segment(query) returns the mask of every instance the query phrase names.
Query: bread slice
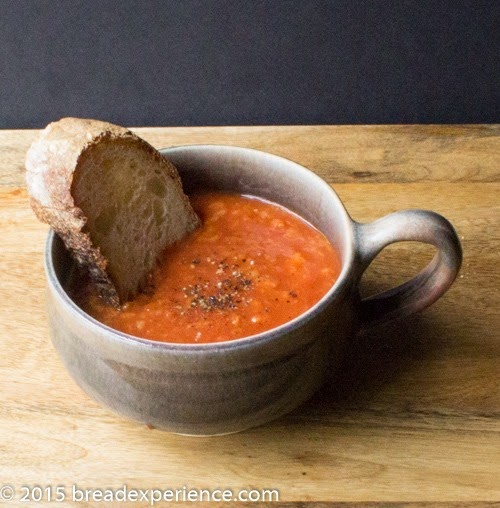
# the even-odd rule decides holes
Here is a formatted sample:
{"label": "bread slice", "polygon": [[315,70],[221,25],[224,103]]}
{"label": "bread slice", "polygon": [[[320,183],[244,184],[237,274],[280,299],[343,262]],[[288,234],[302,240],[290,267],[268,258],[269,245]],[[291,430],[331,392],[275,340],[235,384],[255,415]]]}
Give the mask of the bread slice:
{"label": "bread slice", "polygon": [[199,220],[182,189],[181,182],[176,168],[149,144],[125,128],[95,120],[72,118],[64,118],[48,125],[30,147],[26,161],[26,178],[32,208],[39,219],[49,224],[62,238],[66,246],[81,265],[86,266],[101,295],[107,302],[117,306],[131,299],[147,286],[149,275],[162,251],[199,226]]}

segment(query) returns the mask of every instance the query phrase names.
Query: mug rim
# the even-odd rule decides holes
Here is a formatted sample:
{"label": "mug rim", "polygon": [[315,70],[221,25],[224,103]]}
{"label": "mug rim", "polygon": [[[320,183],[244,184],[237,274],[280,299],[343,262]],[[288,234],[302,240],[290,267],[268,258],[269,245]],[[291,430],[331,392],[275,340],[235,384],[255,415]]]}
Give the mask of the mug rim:
{"label": "mug rim", "polygon": [[54,230],[50,229],[46,240],[44,252],[44,267],[48,285],[57,296],[66,309],[81,323],[108,339],[135,347],[182,354],[197,353],[218,353],[225,350],[252,347],[275,340],[304,325],[324,310],[349,282],[349,278],[355,255],[355,232],[354,223],[337,193],[325,180],[311,170],[300,164],[287,158],[257,149],[230,145],[210,144],[190,144],[164,148],[157,150],[163,155],[173,152],[188,152],[194,150],[205,150],[232,153],[240,153],[245,152],[255,154],[265,158],[284,162],[295,167],[298,171],[307,172],[311,178],[326,189],[331,199],[335,201],[338,210],[342,215],[343,230],[341,235],[345,240],[345,253],[340,274],[328,291],[312,306],[300,315],[281,325],[259,333],[239,338],[216,342],[200,343],[182,343],[158,341],[139,337],[122,332],[102,323],[88,314],[77,305],[67,292],[57,275],[54,260],[55,241],[61,241]]}

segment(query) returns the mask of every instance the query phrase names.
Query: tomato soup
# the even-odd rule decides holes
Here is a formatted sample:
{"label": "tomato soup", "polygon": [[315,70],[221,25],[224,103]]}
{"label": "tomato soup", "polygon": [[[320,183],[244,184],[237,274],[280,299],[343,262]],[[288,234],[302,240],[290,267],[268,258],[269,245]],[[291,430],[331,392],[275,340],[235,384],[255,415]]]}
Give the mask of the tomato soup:
{"label": "tomato soup", "polygon": [[138,337],[159,341],[179,343],[202,343],[223,341],[245,337],[279,326],[302,314],[317,302],[332,286],[340,273],[340,263],[338,255],[324,235],[295,214],[276,204],[249,196],[220,193],[206,193],[193,196],[190,201],[202,220],[202,226],[176,245],[166,250],[152,276],[153,290],[116,309],[104,304],[90,286],[80,294],[81,306],[91,315],[108,326]]}

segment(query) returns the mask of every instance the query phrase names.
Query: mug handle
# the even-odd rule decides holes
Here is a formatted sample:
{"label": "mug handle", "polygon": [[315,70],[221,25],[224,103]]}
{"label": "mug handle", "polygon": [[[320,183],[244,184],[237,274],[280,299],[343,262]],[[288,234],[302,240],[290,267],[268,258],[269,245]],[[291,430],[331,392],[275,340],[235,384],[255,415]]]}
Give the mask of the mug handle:
{"label": "mug handle", "polygon": [[395,212],[373,222],[365,224],[356,223],[359,259],[361,263],[361,276],[379,253],[390,244],[403,241],[415,241],[435,245],[437,252],[429,264],[412,279],[392,289],[361,300],[360,318],[361,322],[361,330],[407,316],[424,309],[433,303],[447,291],[457,276],[462,260],[462,249],[455,229],[443,216],[431,211],[414,209]]}

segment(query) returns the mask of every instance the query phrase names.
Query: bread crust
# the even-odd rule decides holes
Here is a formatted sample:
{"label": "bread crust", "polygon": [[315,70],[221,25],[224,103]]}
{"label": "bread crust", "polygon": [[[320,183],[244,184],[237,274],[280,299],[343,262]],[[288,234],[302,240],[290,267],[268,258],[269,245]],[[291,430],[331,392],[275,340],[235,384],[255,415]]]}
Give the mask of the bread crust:
{"label": "bread crust", "polygon": [[[36,215],[41,221],[49,224],[61,237],[68,248],[80,265],[86,266],[101,295],[109,303],[117,307],[121,302],[117,290],[106,269],[109,261],[101,254],[99,247],[92,244],[89,234],[83,230],[87,221],[83,211],[75,205],[71,190],[73,178],[83,154],[103,140],[129,139],[135,143],[139,142],[141,148],[147,151],[167,170],[169,175],[182,192],[182,187],[178,173],[174,166],[149,144],[124,127],[97,120],[68,117],[49,124],[32,144],[27,153],[26,162],[26,179],[31,205]],[[191,221],[194,226],[198,225],[199,220],[189,204],[188,198],[184,195],[187,210],[192,214]]]}

